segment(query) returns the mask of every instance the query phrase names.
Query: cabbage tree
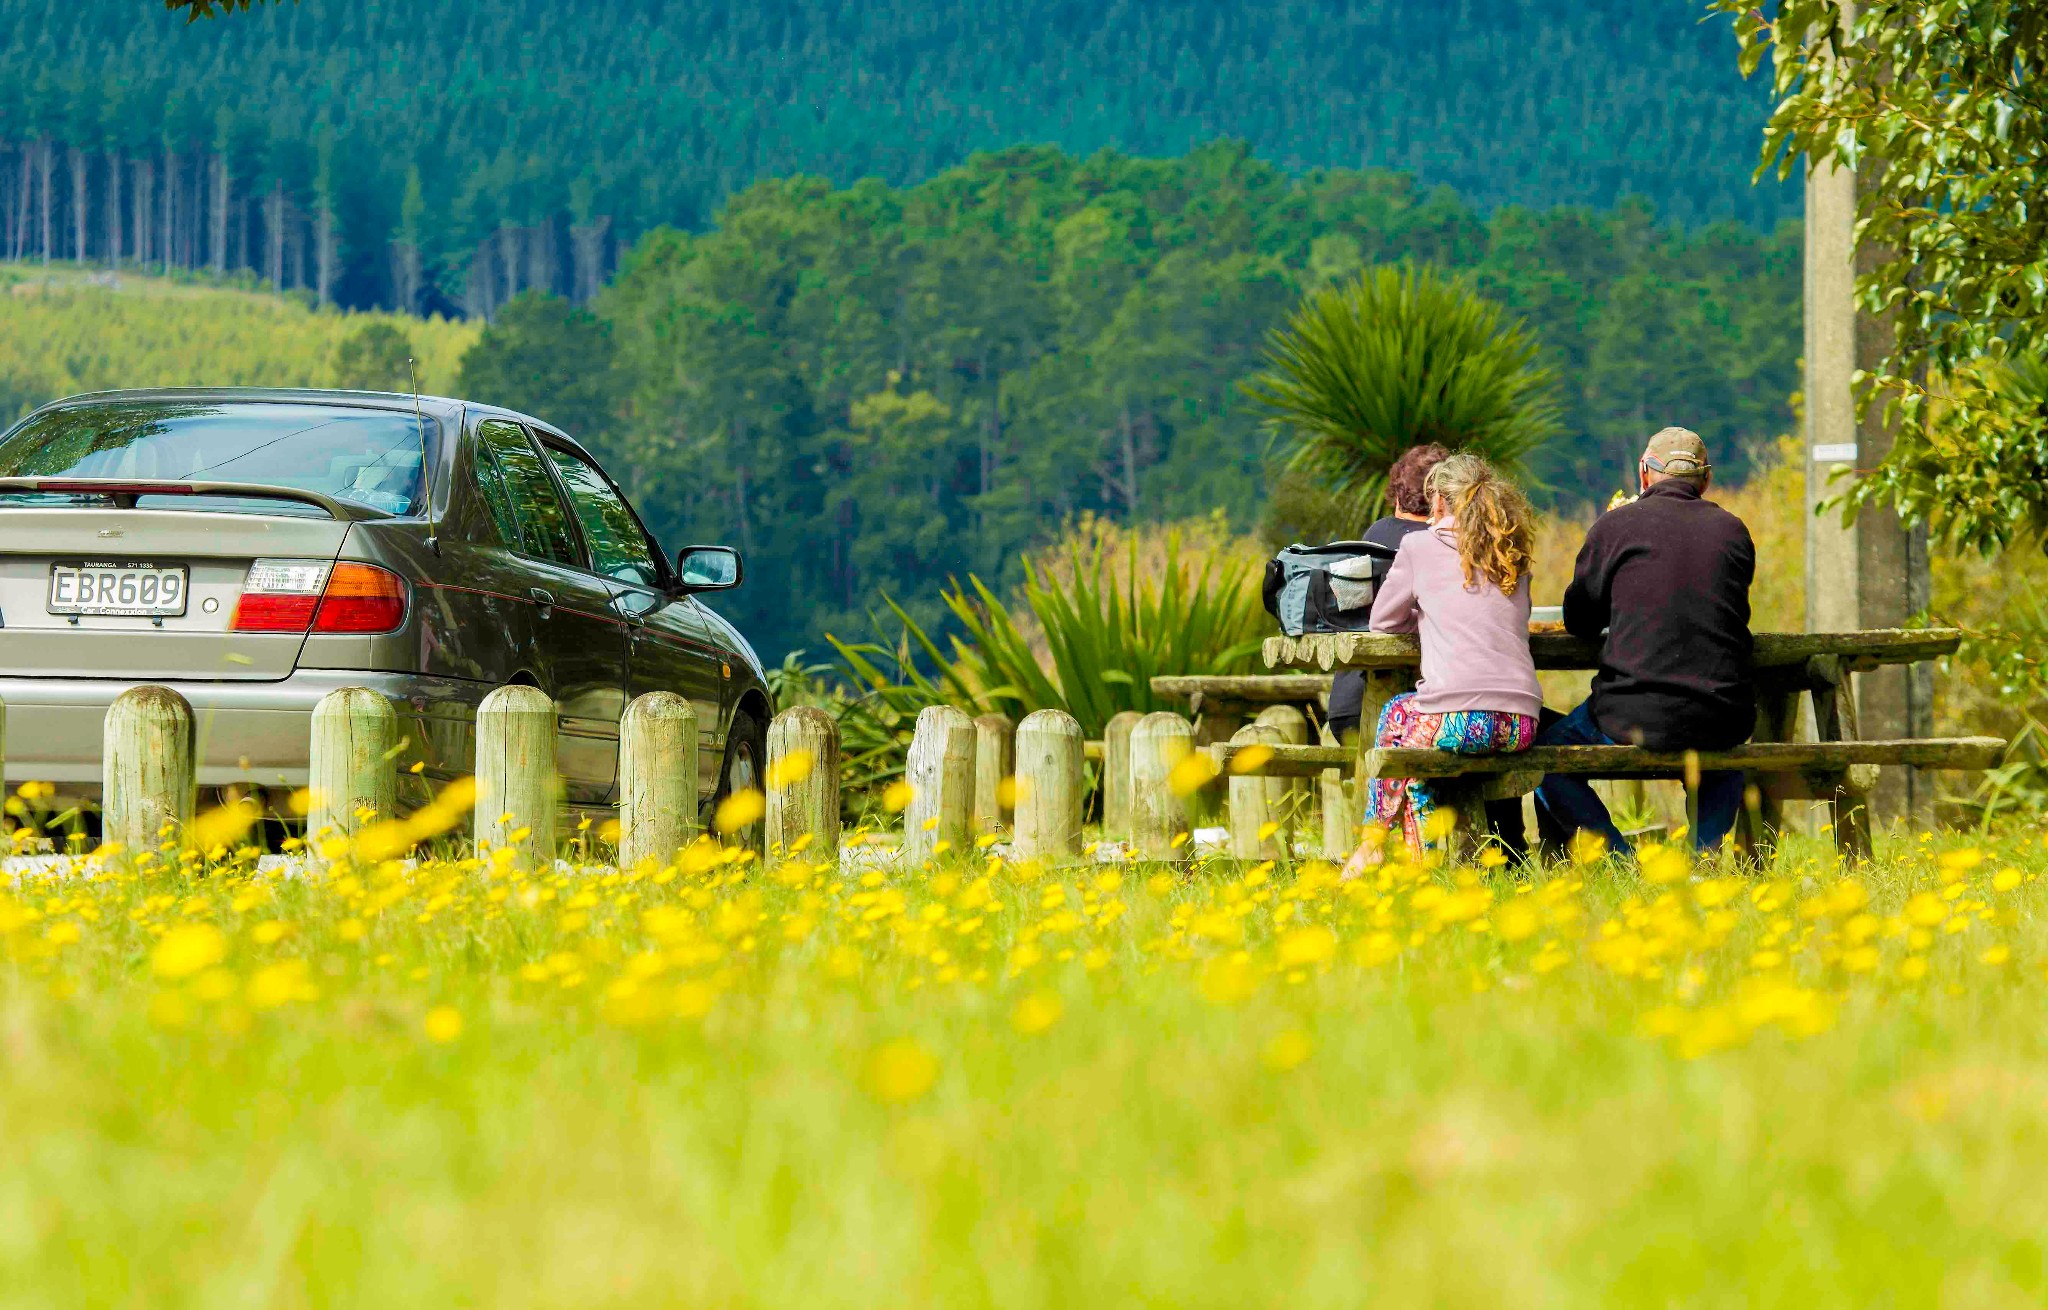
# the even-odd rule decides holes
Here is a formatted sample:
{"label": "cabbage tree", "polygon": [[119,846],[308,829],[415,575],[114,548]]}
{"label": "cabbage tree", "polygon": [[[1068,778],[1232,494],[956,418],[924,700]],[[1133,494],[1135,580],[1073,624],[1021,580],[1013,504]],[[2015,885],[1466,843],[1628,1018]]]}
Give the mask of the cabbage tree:
{"label": "cabbage tree", "polygon": [[1411,445],[1433,443],[1478,454],[1511,475],[1523,471],[1530,453],[1562,432],[1554,377],[1537,363],[1536,339],[1462,281],[1428,269],[1382,266],[1310,292],[1269,341],[1266,368],[1245,384],[1246,393],[1270,411],[1269,425],[1292,445],[1289,464],[1350,504],[1350,517],[1362,523],[1382,511],[1388,468]]}

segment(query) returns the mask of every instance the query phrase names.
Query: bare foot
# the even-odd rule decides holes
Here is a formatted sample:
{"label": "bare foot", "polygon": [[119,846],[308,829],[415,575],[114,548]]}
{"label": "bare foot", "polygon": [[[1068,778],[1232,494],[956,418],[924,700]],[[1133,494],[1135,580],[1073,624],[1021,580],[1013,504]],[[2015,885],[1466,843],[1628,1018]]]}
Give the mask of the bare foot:
{"label": "bare foot", "polygon": [[1384,863],[1384,853],[1381,846],[1368,841],[1360,844],[1346,861],[1339,874],[1340,881],[1352,881],[1363,875],[1367,870],[1375,868]]}

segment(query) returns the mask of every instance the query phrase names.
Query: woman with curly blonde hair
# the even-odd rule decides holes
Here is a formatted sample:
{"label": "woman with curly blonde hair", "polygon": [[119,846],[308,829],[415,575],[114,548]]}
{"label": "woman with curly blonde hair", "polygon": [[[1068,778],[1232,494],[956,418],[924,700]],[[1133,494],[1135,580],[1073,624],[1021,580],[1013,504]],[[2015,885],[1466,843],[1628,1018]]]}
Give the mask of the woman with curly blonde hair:
{"label": "woman with curly blonde hair", "polygon": [[[1528,644],[1533,514],[1526,496],[1478,457],[1459,453],[1437,464],[1426,479],[1431,525],[1404,538],[1375,599],[1370,626],[1376,632],[1421,634],[1421,675],[1415,691],[1391,698],[1379,715],[1375,745],[1427,747],[1472,755],[1526,750],[1534,741],[1542,701]],[[1386,779],[1371,783],[1365,819],[1390,837],[1398,831],[1419,856],[1435,798],[1424,780]],[[1377,861],[1379,843],[1369,837],[1346,866],[1349,874]]]}

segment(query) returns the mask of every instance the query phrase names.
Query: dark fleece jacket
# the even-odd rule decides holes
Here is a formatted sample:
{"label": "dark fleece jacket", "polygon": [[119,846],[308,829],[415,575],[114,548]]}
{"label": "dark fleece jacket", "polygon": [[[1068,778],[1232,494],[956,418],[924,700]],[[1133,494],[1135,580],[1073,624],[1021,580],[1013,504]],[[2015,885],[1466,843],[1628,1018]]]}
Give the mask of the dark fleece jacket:
{"label": "dark fleece jacket", "polygon": [[1600,666],[1591,687],[1591,713],[1603,733],[1617,741],[1661,749],[1724,749],[1746,741],[1754,727],[1749,594],[1755,566],[1754,546],[1744,523],[1682,480],[1654,483],[1637,502],[1608,511],[1593,524],[1580,551],[1563,606],[1564,625],[1573,635],[1601,644]]}

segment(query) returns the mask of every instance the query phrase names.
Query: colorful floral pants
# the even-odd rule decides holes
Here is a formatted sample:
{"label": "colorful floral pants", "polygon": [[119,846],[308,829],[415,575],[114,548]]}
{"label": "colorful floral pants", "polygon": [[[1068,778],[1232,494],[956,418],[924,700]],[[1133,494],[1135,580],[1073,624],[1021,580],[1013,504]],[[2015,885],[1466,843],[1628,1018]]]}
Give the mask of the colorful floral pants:
{"label": "colorful floral pants", "polygon": [[[1535,717],[1496,711],[1461,711],[1438,714],[1417,712],[1412,691],[1393,697],[1384,705],[1378,719],[1374,745],[1431,748],[1462,754],[1482,755],[1526,750],[1534,743],[1538,722]],[[1425,849],[1424,832],[1435,807],[1435,796],[1426,780],[1382,779],[1371,782],[1366,800],[1365,822],[1402,834],[1411,852],[1419,854]]]}

